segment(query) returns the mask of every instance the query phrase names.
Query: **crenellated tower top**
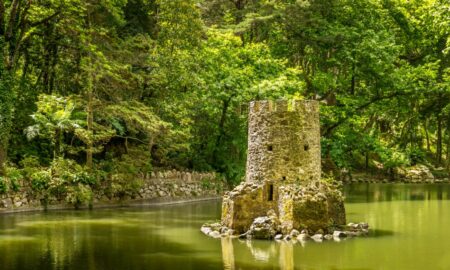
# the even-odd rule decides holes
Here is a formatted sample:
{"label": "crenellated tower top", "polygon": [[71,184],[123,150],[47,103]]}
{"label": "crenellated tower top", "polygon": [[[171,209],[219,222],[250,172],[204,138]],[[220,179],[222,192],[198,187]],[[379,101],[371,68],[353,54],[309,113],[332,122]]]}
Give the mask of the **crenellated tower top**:
{"label": "crenellated tower top", "polygon": [[321,170],[319,108],[319,102],[311,100],[281,100],[275,101],[266,100],[251,102],[249,112],[249,128],[246,182],[263,183],[272,183],[279,185],[296,182],[303,183],[320,180]]}

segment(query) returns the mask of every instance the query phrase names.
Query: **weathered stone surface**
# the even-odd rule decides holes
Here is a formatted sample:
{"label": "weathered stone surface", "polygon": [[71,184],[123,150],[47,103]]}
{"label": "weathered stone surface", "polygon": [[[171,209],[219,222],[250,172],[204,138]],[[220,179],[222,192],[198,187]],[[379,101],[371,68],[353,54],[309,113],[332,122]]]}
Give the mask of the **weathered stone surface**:
{"label": "weathered stone surface", "polygon": [[12,205],[13,204],[11,199],[9,198],[7,198],[0,201],[0,207],[5,208],[10,208]]}
{"label": "weathered stone surface", "polygon": [[318,101],[256,101],[250,103],[248,150],[246,173],[246,180],[230,192],[226,193],[223,199],[222,210],[222,224],[240,233],[246,232],[250,227],[254,219],[265,215],[269,210],[279,220],[279,232],[288,236],[293,229],[299,230],[307,228],[313,231],[320,229],[326,230],[329,226],[345,224],[345,210],[341,193],[335,186],[321,182],[319,112]]}
{"label": "weathered stone surface", "polygon": [[303,233],[302,233],[297,236],[297,240],[301,241],[305,241],[311,237],[307,234]]}
{"label": "weathered stone surface", "polygon": [[[133,201],[137,200],[142,201],[162,198],[167,199],[185,198],[189,199],[193,197],[209,197],[222,194],[225,187],[224,182],[213,173],[201,173],[195,172],[189,173],[171,170],[167,171],[162,171],[152,172],[151,174],[143,175],[142,182],[142,186],[134,193],[120,198],[111,196],[110,194],[106,195],[104,189],[98,190],[94,188],[93,200],[94,206],[98,203],[123,203],[128,200]],[[15,210],[27,208],[27,210],[39,209],[43,207],[42,196],[25,183],[22,183],[20,192],[15,192],[11,191],[5,194],[0,194],[0,210]],[[50,196],[45,202],[46,205],[68,206],[63,196],[59,197]],[[186,179],[191,181],[187,182],[183,181],[183,174]]]}
{"label": "weathered stone surface", "polygon": [[312,237],[311,235],[311,239],[315,240],[313,241],[321,242],[323,239],[323,235],[321,234],[314,234]]}
{"label": "weathered stone surface", "polygon": [[436,179],[428,167],[424,165],[419,164],[411,167],[398,167],[394,169],[394,172],[395,178],[403,180],[409,182],[414,182],[433,181]]}
{"label": "weathered stone surface", "polygon": [[217,231],[210,231],[208,235],[214,238],[221,238],[221,234]]}
{"label": "weathered stone surface", "polygon": [[347,237],[347,233],[343,231],[334,231],[333,233],[333,237],[342,238],[343,238]]}
{"label": "weathered stone surface", "polygon": [[274,238],[278,231],[278,227],[279,225],[277,220],[276,219],[265,216],[263,217],[258,217],[254,220],[249,229],[248,233],[252,238],[259,239],[270,239]]}
{"label": "weathered stone surface", "polygon": [[308,182],[320,179],[321,166],[320,157],[320,144],[319,117],[319,109],[318,102],[314,101],[255,101],[250,103],[249,116],[249,128],[248,155],[246,173],[246,181],[250,182],[261,183],[268,181],[301,182]]}
{"label": "weathered stone surface", "polygon": [[212,231],[211,227],[206,226],[202,226],[201,228],[201,232],[205,234],[206,235],[210,235],[208,234]]}

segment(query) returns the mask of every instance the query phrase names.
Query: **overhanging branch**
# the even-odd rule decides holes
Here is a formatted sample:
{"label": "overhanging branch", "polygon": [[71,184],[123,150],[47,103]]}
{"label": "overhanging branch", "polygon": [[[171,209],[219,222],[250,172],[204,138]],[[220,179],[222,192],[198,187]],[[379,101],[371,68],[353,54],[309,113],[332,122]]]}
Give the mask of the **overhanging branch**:
{"label": "overhanging branch", "polygon": [[337,122],[326,128],[322,135],[326,137],[330,136],[333,131],[338,127],[344,123],[349,119],[355,115],[357,113],[362,111],[371,105],[378,102],[383,100],[388,99],[402,95],[406,94],[402,92],[396,92],[386,96],[379,96],[375,97],[363,104],[354,109],[353,111],[349,113],[344,117],[338,120]]}

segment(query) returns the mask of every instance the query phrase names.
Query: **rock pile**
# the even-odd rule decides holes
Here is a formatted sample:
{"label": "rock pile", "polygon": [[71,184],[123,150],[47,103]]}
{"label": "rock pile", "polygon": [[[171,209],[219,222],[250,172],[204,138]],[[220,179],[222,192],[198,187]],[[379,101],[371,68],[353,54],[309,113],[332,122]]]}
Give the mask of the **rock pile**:
{"label": "rock pile", "polygon": [[400,167],[395,169],[394,173],[396,178],[406,182],[430,182],[434,181],[435,177],[434,176],[428,167],[424,165],[419,164],[414,166],[406,168],[402,168]]}
{"label": "rock pile", "polygon": [[310,240],[315,242],[330,241],[340,241],[344,239],[362,236],[367,236],[369,233],[369,226],[366,222],[354,223],[350,223],[346,225],[334,228],[330,228],[326,231],[320,229],[312,233],[305,229],[300,232],[298,230],[294,229],[287,234],[281,233],[280,224],[274,215],[256,218],[247,232],[236,236],[233,231],[222,225],[218,222],[204,224],[201,228],[201,232],[208,236],[215,238],[230,237],[235,238],[258,239],[273,239],[277,241],[294,241],[305,242]]}

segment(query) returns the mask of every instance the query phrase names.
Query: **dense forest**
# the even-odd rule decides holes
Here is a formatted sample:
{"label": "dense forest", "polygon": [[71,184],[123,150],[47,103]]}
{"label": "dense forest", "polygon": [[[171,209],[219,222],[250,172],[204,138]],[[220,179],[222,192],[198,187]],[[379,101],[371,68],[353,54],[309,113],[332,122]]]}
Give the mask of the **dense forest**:
{"label": "dense forest", "polygon": [[435,167],[450,168],[450,1],[445,0],[91,0],[0,0],[0,189],[17,189],[18,179],[28,179],[35,189],[45,189],[54,184],[51,176],[65,174],[62,179],[88,187],[99,181],[112,181],[113,187],[121,191],[134,188],[136,177],[159,168],[218,172],[230,183],[238,183],[244,174],[247,142],[247,105],[249,101],[263,99],[315,99],[321,102],[322,159],[329,170],[366,171],[389,174],[392,168],[420,163]]}

